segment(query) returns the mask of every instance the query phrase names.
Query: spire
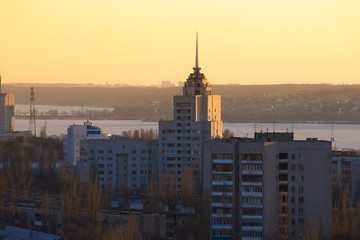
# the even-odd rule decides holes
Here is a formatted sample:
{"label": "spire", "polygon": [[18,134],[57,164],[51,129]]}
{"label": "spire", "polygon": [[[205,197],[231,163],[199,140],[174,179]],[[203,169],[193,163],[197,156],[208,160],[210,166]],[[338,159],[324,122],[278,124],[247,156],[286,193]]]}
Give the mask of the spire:
{"label": "spire", "polygon": [[195,72],[198,72],[202,69],[199,67],[198,52],[198,32],[196,32],[196,56],[195,63],[195,67],[193,68]]}
{"label": "spire", "polygon": [[198,33],[196,33],[196,63],[195,68],[198,68]]}

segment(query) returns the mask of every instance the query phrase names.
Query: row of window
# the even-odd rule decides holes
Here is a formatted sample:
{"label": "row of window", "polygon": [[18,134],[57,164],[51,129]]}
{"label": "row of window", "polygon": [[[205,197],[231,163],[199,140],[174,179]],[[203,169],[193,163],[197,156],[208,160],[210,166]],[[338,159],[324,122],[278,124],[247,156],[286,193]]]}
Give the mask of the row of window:
{"label": "row of window", "polygon": [[263,236],[262,232],[250,231],[242,231],[242,237],[255,237],[253,238],[257,237],[259,238]]}
{"label": "row of window", "polygon": [[232,175],[213,175],[213,176],[212,180],[215,181],[232,181]]}
{"label": "row of window", "polygon": [[233,154],[231,153],[213,153],[212,155],[212,159],[218,159],[229,160],[233,160]]}
{"label": "row of window", "polygon": [[231,225],[232,223],[232,219],[230,218],[213,218],[212,223],[215,225]]}
{"label": "row of window", "polygon": [[242,170],[260,170],[260,172],[263,168],[261,164],[243,164],[242,166]]}
{"label": "row of window", "polygon": [[246,215],[259,216],[263,215],[263,209],[261,208],[242,208],[242,215]]}
{"label": "row of window", "polygon": [[230,230],[216,229],[217,230],[213,230],[212,233],[213,236],[232,236],[232,231]]}
{"label": "row of window", "polygon": [[263,202],[263,198],[259,197],[242,197],[242,203],[253,204],[262,204]]}
{"label": "row of window", "polygon": [[233,200],[231,196],[213,196],[212,198],[212,202],[223,203],[232,203]]}
{"label": "row of window", "polygon": [[212,192],[232,192],[233,190],[233,186],[231,185],[213,185],[212,188]]}
{"label": "row of window", "polygon": [[263,187],[249,186],[245,186],[243,187],[242,188],[242,192],[255,192],[253,193],[258,192],[263,192]]}
{"label": "row of window", "polygon": [[212,169],[213,171],[222,172],[232,172],[233,170],[233,165],[231,164],[212,164]]}

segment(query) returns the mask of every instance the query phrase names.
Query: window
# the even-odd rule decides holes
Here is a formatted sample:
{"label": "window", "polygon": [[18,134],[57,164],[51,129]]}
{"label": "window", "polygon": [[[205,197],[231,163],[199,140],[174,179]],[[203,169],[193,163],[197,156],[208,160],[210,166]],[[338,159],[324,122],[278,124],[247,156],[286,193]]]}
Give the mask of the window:
{"label": "window", "polygon": [[288,153],[279,153],[279,159],[288,159]]}
{"label": "window", "polygon": [[305,181],[304,180],[304,176],[302,175],[301,174],[298,178],[299,182]]}
{"label": "window", "polygon": [[304,219],[303,218],[299,218],[298,221],[299,225],[303,225],[304,223]]}
{"label": "window", "polygon": [[299,171],[303,171],[304,169],[304,165],[303,164],[299,164]]}

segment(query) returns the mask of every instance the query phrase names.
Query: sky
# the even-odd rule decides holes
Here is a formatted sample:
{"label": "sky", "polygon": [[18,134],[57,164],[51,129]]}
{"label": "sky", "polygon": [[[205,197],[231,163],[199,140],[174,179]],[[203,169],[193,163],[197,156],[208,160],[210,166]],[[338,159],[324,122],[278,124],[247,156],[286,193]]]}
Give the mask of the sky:
{"label": "sky", "polygon": [[135,1],[123,0],[0,0],[0,71],[3,83],[74,83],[150,85],[168,81],[175,83],[185,81],[195,64],[195,35],[199,32],[199,64],[211,84],[264,84],[307,83],[360,84],[360,0],[354,0],[201,0],[139,0]]}

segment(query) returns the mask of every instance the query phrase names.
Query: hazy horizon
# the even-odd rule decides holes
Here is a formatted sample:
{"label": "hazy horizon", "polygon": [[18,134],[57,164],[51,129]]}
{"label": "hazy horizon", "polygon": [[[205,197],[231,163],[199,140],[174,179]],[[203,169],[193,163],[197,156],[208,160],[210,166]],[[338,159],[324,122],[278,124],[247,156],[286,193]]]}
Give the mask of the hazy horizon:
{"label": "hazy horizon", "polygon": [[360,82],[360,72],[358,67],[360,63],[360,34],[357,30],[360,22],[360,2],[355,0],[345,1],[338,0],[296,1],[274,0],[244,1],[230,0],[225,3],[216,1],[193,1],[187,0],[179,2],[161,0],[155,1],[125,1],[105,0],[100,2],[80,0],[49,1],[45,0],[20,1],[2,0],[0,4],[1,37],[0,42],[0,71],[3,83],[39,83],[120,84],[157,85],[164,81],[169,81],[176,84],[185,80],[195,64],[195,32],[199,31],[199,50],[200,66],[211,84],[240,84],[244,85],[321,83],[330,84],[355,84]]}

